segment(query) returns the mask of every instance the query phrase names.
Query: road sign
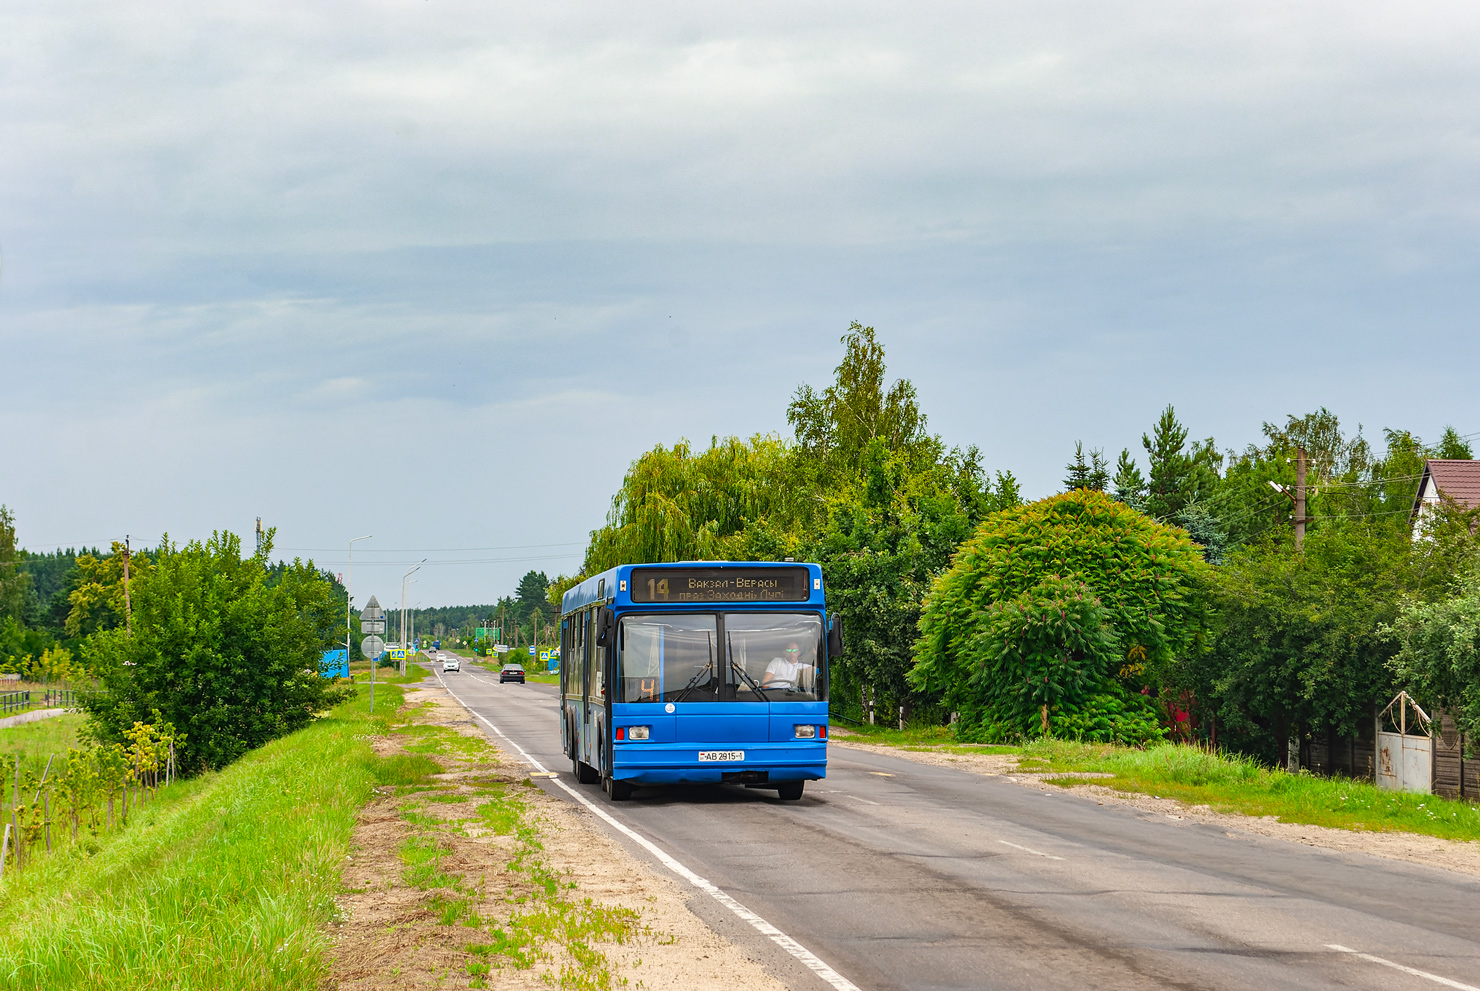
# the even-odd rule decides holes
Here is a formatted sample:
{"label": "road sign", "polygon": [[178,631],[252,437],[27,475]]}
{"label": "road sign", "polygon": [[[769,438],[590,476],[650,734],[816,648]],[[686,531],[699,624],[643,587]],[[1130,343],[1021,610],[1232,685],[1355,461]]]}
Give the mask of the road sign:
{"label": "road sign", "polygon": [[379,604],[375,596],[372,596],[361,614],[361,633],[366,634],[384,634],[386,627],[383,608]]}
{"label": "road sign", "polygon": [[530,656],[535,656],[536,652],[535,646],[531,645],[528,650]]}
{"label": "road sign", "polygon": [[361,643],[361,650],[363,655],[368,658],[375,658],[385,652],[385,642],[378,636],[371,635],[364,638]]}
{"label": "road sign", "polygon": [[319,672],[322,677],[328,678],[349,676],[349,671],[347,657],[347,651],[343,649],[324,651],[322,654]]}

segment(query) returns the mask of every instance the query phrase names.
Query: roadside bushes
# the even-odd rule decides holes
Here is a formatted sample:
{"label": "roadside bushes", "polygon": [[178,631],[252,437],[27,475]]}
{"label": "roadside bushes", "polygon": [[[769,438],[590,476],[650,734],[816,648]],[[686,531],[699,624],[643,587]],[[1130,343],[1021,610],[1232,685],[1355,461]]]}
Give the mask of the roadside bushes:
{"label": "roadside bushes", "polygon": [[1390,626],[1383,627],[1381,634],[1399,647],[1390,664],[1400,683],[1432,704],[1445,708],[1471,740],[1480,738],[1480,571],[1473,566],[1456,583],[1451,596],[1432,604],[1410,599]]}
{"label": "roadside bushes", "polygon": [[343,606],[335,601],[329,583],[312,565],[296,562],[269,570],[270,536],[259,555],[243,559],[239,537],[220,532],[207,541],[178,546],[164,538],[152,567],[131,582],[132,625],[98,632],[87,642],[90,659],[102,680],[102,691],[87,694],[82,702],[103,741],[122,741],[127,729],[157,711],[189,737],[189,746],[178,756],[185,772],[223,767],[251,750],[303,727],[354,691],[348,687],[334,687],[317,673],[320,651],[342,630]]}
{"label": "roadside bushes", "polygon": [[1207,624],[1202,601],[1209,567],[1185,532],[1159,523],[1101,492],[1081,489],[990,515],[933,585],[925,602],[910,680],[918,689],[943,692],[948,704],[961,714],[956,730],[961,738],[983,742],[1049,735],[1108,741],[1142,742],[1162,736],[1157,691],[1170,664],[1180,653],[1201,650]]}

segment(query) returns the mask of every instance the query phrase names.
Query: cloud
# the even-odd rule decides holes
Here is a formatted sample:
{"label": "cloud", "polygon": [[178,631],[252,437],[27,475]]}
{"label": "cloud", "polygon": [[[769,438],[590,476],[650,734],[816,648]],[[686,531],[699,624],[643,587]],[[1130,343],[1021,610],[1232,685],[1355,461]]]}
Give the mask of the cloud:
{"label": "cloud", "polygon": [[[283,546],[336,545],[340,532],[379,532],[396,547],[501,545],[576,539],[598,523],[630,458],[658,441],[785,429],[784,404],[798,382],[825,383],[850,318],[879,326],[895,373],[916,380],[933,427],[1024,477],[1031,493],[1052,489],[1076,438],[1118,451],[1172,400],[1196,433],[1241,445],[1268,419],[1324,404],[1368,425],[1480,427],[1461,371],[1475,362],[1479,14],[1472,5],[1084,2],[993,4],[512,5],[453,0],[145,6],[66,1],[0,10],[0,352],[0,457],[34,468],[6,480],[26,540],[107,531],[198,533],[263,516],[284,526]],[[423,592],[445,602],[495,595],[527,565],[428,579]]]}

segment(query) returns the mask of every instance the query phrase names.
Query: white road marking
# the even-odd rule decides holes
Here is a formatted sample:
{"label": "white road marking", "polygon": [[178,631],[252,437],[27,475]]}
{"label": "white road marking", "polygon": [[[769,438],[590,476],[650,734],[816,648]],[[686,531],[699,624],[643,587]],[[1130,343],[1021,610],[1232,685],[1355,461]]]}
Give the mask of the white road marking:
{"label": "white road marking", "polygon": [[1039,851],[1004,840],[997,840],[1002,844],[1031,854],[1049,859],[1062,861],[1066,858],[1049,854]]}
{"label": "white road marking", "polygon": [[840,794],[844,794],[845,796],[870,805],[881,806],[881,803],[869,800],[858,796],[840,792]]}
{"label": "white road marking", "polygon": [[[711,882],[692,871],[659,847],[619,821],[556,776],[552,781],[595,815],[648,851],[667,867],[732,911],[735,915],[769,938],[838,991],[862,991],[791,937],[750,910]],[[526,761],[542,773],[547,769],[484,716],[474,711],[443,682],[443,686],[456,701],[522,754]]]}
{"label": "white road marking", "polygon": [[1352,955],[1363,960],[1381,965],[1461,991],[1480,991],[1476,986],[1467,984],[1361,952],[1336,944],[1327,944],[1328,948],[1338,952]]}

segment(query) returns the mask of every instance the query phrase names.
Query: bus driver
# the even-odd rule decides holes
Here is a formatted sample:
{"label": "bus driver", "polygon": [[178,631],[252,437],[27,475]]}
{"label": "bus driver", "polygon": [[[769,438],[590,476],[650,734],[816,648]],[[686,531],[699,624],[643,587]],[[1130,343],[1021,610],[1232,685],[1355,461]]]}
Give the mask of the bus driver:
{"label": "bus driver", "polygon": [[789,689],[794,691],[801,690],[798,683],[810,680],[812,665],[801,662],[799,644],[795,641],[789,641],[782,656],[775,657],[768,664],[762,678],[761,685],[763,689],[771,687]]}

